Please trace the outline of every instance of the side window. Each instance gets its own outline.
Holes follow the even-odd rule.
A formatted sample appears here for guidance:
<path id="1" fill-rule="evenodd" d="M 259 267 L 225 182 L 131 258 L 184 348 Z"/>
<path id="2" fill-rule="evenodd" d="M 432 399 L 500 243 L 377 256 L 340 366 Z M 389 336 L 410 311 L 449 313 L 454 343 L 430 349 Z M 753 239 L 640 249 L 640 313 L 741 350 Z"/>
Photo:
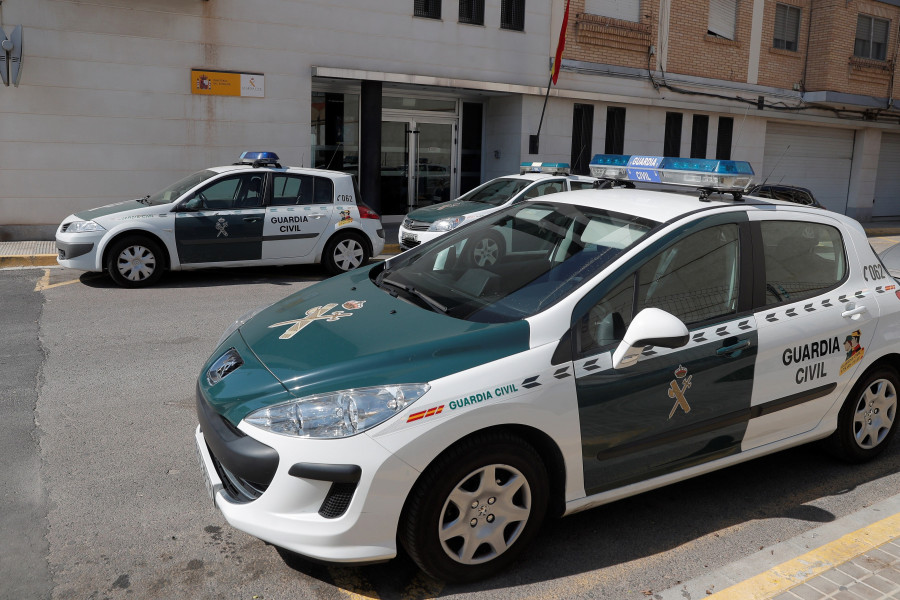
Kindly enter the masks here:
<path id="1" fill-rule="evenodd" d="M 603 297 L 581 320 L 578 335 L 579 353 L 584 354 L 607 345 L 617 343 L 623 339 L 625 331 L 633 316 L 632 312 L 634 296 L 634 275 L 632 274 Z"/>
<path id="2" fill-rule="evenodd" d="M 308 204 L 312 202 L 312 177 L 303 175 L 291 174 L 275 174 L 273 182 L 273 191 L 271 204 L 274 206 L 283 206 L 303 204 Z"/>
<path id="3" fill-rule="evenodd" d="M 836 228 L 822 224 L 794 221 L 762 221 L 761 226 L 765 260 L 766 305 L 799 301 L 818 295 L 842 281 L 846 274 L 846 261 L 841 235 Z"/>
<path id="4" fill-rule="evenodd" d="M 588 189 L 593 189 L 594 185 L 593 181 L 580 181 L 574 180 L 576 181 L 570 181 L 570 189 L 573 191 Z"/>
<path id="5" fill-rule="evenodd" d="M 332 204 L 334 200 L 334 189 L 332 180 L 321 177 L 315 177 L 314 180 L 313 204 Z"/>
<path id="6" fill-rule="evenodd" d="M 524 199 L 530 199 L 559 192 L 564 191 L 563 182 L 559 180 L 555 180 L 553 181 L 541 182 L 528 189 L 524 195 Z"/>
<path id="7" fill-rule="evenodd" d="M 263 185 L 264 175 L 259 173 L 247 173 L 239 175 L 225 177 L 200 190 L 186 203 L 189 206 L 203 210 L 227 210 L 261 206 L 262 202 Z"/>
<path id="8" fill-rule="evenodd" d="M 735 313 L 737 309 L 739 286 L 739 227 L 735 224 L 725 224 L 700 231 L 674 243 L 652 258 L 639 269 L 636 308 L 637 312 L 647 307 L 656 307 L 675 315 L 686 324 L 690 324 Z"/>

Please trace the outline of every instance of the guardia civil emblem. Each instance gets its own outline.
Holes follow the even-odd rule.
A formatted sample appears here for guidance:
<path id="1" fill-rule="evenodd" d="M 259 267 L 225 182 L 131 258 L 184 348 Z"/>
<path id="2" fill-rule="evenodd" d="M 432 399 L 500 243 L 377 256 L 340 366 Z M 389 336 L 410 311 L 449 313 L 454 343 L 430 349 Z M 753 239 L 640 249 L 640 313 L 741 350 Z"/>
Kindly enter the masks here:
<path id="1" fill-rule="evenodd" d="M 675 379 L 669 382 L 668 396 L 676 401 L 671 410 L 668 418 L 671 419 L 679 407 L 687 414 L 691 411 L 691 407 L 688 402 L 685 395 L 687 391 L 691 386 L 691 382 L 692 376 L 687 374 L 688 370 L 683 365 L 679 365 L 678 369 L 674 373 Z"/>
<path id="2" fill-rule="evenodd" d="M 228 223 L 224 218 L 220 217 L 216 224 L 216 228 L 218 232 L 216 237 L 225 236 L 223 237 L 228 237 L 228 234 L 226 230 Z"/>
<path id="3" fill-rule="evenodd" d="M 279 339 L 290 339 L 313 322 L 318 321 L 333 322 L 345 317 L 351 316 L 355 313 L 340 311 L 329 312 L 339 305 L 335 303 L 331 303 L 321 306 L 317 306 L 307 310 L 304 317 L 297 319 L 285 321 L 270 325 L 269 328 L 274 328 L 288 326 L 288 329 L 279 336 Z M 351 300 L 343 303 L 341 306 L 348 310 L 361 309 L 366 301 Z"/>

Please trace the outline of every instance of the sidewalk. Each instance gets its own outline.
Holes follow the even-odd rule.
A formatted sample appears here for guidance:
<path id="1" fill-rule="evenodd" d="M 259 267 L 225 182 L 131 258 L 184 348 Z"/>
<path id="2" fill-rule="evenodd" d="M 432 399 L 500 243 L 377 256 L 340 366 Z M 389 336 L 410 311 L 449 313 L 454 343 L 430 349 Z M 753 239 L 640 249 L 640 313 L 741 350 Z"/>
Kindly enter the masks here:
<path id="1" fill-rule="evenodd" d="M 653 600 L 697 600 L 703 598 L 718 600 L 900 600 L 900 494 L 882 502 L 768 548 L 704 576 L 652 595 Z"/>

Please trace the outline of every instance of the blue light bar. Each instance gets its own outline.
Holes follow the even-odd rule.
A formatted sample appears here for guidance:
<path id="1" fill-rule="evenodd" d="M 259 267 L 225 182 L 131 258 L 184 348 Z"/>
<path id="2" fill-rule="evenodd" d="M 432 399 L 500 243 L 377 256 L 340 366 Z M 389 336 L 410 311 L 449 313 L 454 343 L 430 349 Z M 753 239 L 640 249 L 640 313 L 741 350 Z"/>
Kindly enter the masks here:
<path id="1" fill-rule="evenodd" d="M 738 161 L 631 155 L 615 155 L 599 154 L 594 156 L 590 164 L 591 174 L 596 177 L 641 182 L 660 183 L 686 186 L 716 191 L 739 192 L 748 186 L 755 172 L 747 161 Z"/>
<path id="2" fill-rule="evenodd" d="M 531 173 L 560 174 L 570 174 L 570 166 L 568 163 L 560 162 L 522 162 L 520 166 L 520 174 Z"/>
<path id="3" fill-rule="evenodd" d="M 240 157 L 240 163 L 247 164 L 257 163 L 258 164 L 269 164 L 278 163 L 279 159 L 278 155 L 274 152 L 243 152 Z"/>

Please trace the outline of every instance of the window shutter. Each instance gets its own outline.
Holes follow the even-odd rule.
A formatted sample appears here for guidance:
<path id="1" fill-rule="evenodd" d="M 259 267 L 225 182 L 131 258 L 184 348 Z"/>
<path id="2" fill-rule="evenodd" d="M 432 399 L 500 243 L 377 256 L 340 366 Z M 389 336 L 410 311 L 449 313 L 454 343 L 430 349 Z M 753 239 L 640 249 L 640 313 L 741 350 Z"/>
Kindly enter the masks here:
<path id="1" fill-rule="evenodd" d="M 640 22 L 640 0 L 585 0 L 585 13 L 609 17 L 627 21 Z"/>
<path id="2" fill-rule="evenodd" d="M 736 20 L 737 0 L 710 0 L 709 13 L 708 29 L 710 33 L 732 40 L 735 38 L 735 26 Z"/>
<path id="3" fill-rule="evenodd" d="M 888 21 L 881 19 L 873 19 L 872 46 L 872 53 L 871 58 L 883 61 L 886 57 L 886 49 L 888 34 Z"/>

